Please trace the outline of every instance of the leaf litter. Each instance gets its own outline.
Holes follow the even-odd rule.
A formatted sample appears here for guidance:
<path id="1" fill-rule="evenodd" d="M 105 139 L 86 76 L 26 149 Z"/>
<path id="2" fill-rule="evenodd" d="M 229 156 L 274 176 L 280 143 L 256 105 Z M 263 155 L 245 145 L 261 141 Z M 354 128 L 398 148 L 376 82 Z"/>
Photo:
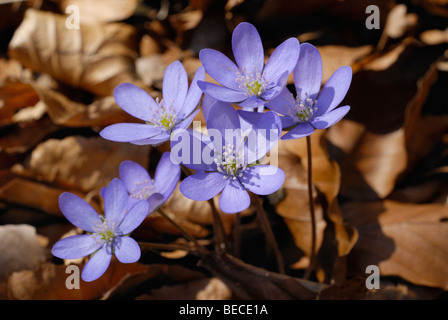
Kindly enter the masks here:
<path id="1" fill-rule="evenodd" d="M 0 64 L 0 225 L 1 249 L 0 296 L 4 299 L 239 299 L 434 299 L 446 297 L 448 252 L 447 170 L 448 118 L 444 96 L 447 82 L 447 67 L 446 6 L 437 1 L 421 1 L 403 4 L 392 1 L 371 1 L 380 7 L 381 27 L 378 31 L 365 28 L 365 6 L 356 1 L 267 1 L 254 11 L 252 0 L 230 1 L 221 5 L 205 1 L 187 1 L 183 7 L 168 0 L 169 9 L 155 6 L 149 1 L 127 1 L 103 0 L 92 6 L 88 0 L 32 1 L 15 6 L 1 4 L 1 16 L 16 14 L 14 19 L 1 19 L 2 57 Z M 155 97 L 160 97 L 163 71 L 172 61 L 181 60 L 191 79 L 199 65 L 198 51 L 205 46 L 230 52 L 228 38 L 239 21 L 254 22 L 265 40 L 266 58 L 279 43 L 290 36 L 316 45 L 323 57 L 324 81 L 341 65 L 350 65 L 354 73 L 351 87 L 343 103 L 353 107 L 347 117 L 328 130 L 316 132 L 312 137 L 313 193 L 318 223 L 317 263 L 314 276 L 309 280 L 302 279 L 310 258 L 310 226 L 307 190 L 307 157 L 305 140 L 281 141 L 277 147 L 278 164 L 286 173 L 286 182 L 280 192 L 261 199 L 286 262 L 286 274 L 277 273 L 272 252 L 267 249 L 254 206 L 237 216 L 220 212 L 230 247 L 230 255 L 211 254 L 196 256 L 188 251 L 190 244 L 162 217 L 155 213 L 149 216 L 135 234 L 139 241 L 174 245 L 184 249 L 145 248 L 140 262 L 128 265 L 113 262 L 106 274 L 97 283 L 81 283 L 81 290 L 66 290 L 66 264 L 50 255 L 51 246 L 71 228 L 58 209 L 57 198 L 64 191 L 76 193 L 97 208 L 101 208 L 99 190 L 118 174 L 118 165 L 123 160 L 134 160 L 152 172 L 167 146 L 139 147 L 105 141 L 97 135 L 101 129 L 116 122 L 133 121 L 116 104 L 113 98 L 113 87 L 123 82 L 132 82 Z M 211 203 L 190 201 L 176 190 L 163 209 L 180 225 L 206 246 L 212 244 L 213 227 Z M 64 11 L 68 5 L 76 5 L 84 9 L 80 29 L 66 29 Z M 365 290 L 366 267 L 373 264 L 380 266 L 382 290 Z M 196 119 L 204 119 L 200 112 Z"/>

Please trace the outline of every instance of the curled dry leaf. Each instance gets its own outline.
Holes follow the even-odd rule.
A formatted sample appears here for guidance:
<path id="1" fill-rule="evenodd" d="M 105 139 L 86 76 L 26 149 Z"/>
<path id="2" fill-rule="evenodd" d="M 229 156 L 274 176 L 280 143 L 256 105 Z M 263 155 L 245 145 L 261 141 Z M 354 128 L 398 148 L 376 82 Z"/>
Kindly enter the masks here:
<path id="1" fill-rule="evenodd" d="M 24 164 L 18 164 L 13 167 L 13 171 L 18 174 L 41 180 L 71 189 L 79 190 L 83 192 L 88 192 L 93 190 L 97 191 L 106 186 L 113 178 L 118 177 L 118 168 L 121 162 L 125 160 L 132 160 L 144 166 L 148 164 L 148 155 L 150 146 L 136 146 L 129 144 L 111 142 L 98 137 L 87 138 L 79 136 L 70 136 L 61 140 L 55 139 L 50 139 L 38 145 L 33 151 L 28 161 Z"/>
<path id="2" fill-rule="evenodd" d="M 20 178 L 12 178 L 12 179 L 0 187 L 0 199 L 10 203 L 18 204 L 40 210 L 44 212 L 57 215 L 61 215 L 58 203 L 58 198 L 62 191 L 62 190 L 36 182 Z"/>
<path id="3" fill-rule="evenodd" d="M 398 4 L 392 8 L 387 17 L 386 23 L 384 29 L 384 33 L 391 38 L 397 38 L 402 37 L 409 28 L 413 27 L 417 24 L 418 18 L 417 14 L 411 13 L 407 13 L 407 8 L 405 4 Z"/>
<path id="4" fill-rule="evenodd" d="M 435 45 L 444 43 L 448 43 L 448 28 L 444 30 L 436 30 L 438 29 L 423 31 L 420 35 L 420 39 L 425 43 L 429 45 Z"/>
<path id="5" fill-rule="evenodd" d="M 202 257 L 201 264 L 208 269 L 216 277 L 222 280 L 232 292 L 237 299 L 278 300 L 312 300 L 317 299 L 322 291 L 329 286 L 321 284 L 267 271 L 266 269 L 260 268 L 247 264 L 240 260 L 228 255 L 220 255 L 212 252 L 207 256 Z"/>
<path id="6" fill-rule="evenodd" d="M 0 269 L 0 282 L 4 281 L 14 272 L 24 270 L 32 270 L 38 267 L 40 263 L 44 262 L 47 258 L 47 253 L 39 243 L 39 241 L 36 235 L 36 230 L 34 226 L 23 224 L 17 225 L 6 225 L 0 226 L 0 263 L 2 267 Z"/>
<path id="7" fill-rule="evenodd" d="M 445 97 L 444 73 L 439 68 L 439 62 L 445 60 L 441 57 L 432 63 L 427 71 L 417 82 L 417 91 L 415 95 L 409 102 L 406 109 L 406 118 L 404 123 L 405 137 L 405 144 L 408 157 L 408 171 L 414 168 L 421 159 L 425 157 L 448 130 L 448 114 L 437 112 L 439 101 Z M 426 105 L 426 110 L 423 114 L 423 109 Z"/>
<path id="8" fill-rule="evenodd" d="M 357 228 L 360 238 L 348 256 L 348 265 L 352 273 L 364 273 L 368 265 L 378 265 L 382 276 L 398 276 L 414 284 L 440 288 L 447 290 L 448 286 L 448 270 L 446 266 L 448 262 L 448 225 L 446 221 L 448 217 L 448 209 L 446 205 L 432 204 L 420 204 L 402 203 L 389 200 L 384 201 L 366 202 L 351 202 L 343 205 L 341 209 L 346 220 Z"/>
<path id="9" fill-rule="evenodd" d="M 135 82 L 134 60 L 136 56 L 135 30 L 131 25 L 118 23 L 104 24 L 81 24 L 79 29 L 67 29 L 66 24 L 66 16 L 31 9 L 26 12 L 23 22 L 15 32 L 9 44 L 9 53 L 10 57 L 17 60 L 24 66 L 38 72 L 48 73 L 56 79 L 75 87 L 79 87 L 98 95 L 103 96 L 111 95 L 115 86 L 123 82 Z"/>
<path id="10" fill-rule="evenodd" d="M 353 72 L 357 72 L 357 61 L 362 59 L 367 56 L 372 52 L 374 46 L 366 45 L 357 47 L 353 47 L 333 45 L 328 45 L 326 46 L 318 46 L 316 47 L 321 55 L 323 64 L 323 69 L 322 82 L 325 83 L 329 78 L 339 67 L 344 66 L 352 66 Z"/>
<path id="11" fill-rule="evenodd" d="M 39 100 L 39 97 L 36 92 L 31 85 L 18 81 L 6 81 L 0 88 L 0 126 L 8 125 L 15 122 L 14 117 L 15 113 L 19 110 L 30 106 L 34 106 Z"/>
<path id="12" fill-rule="evenodd" d="M 443 294 L 442 290 L 433 288 L 417 286 L 409 283 L 394 283 L 393 281 L 381 280 L 379 289 L 370 289 L 367 293 L 366 300 L 431 300 L 439 298 Z"/>
<path id="13" fill-rule="evenodd" d="M 135 118 L 123 111 L 116 103 L 113 96 L 107 96 L 99 98 L 91 103 L 87 105 L 73 101 L 70 98 L 55 90 L 48 89 L 38 86 L 34 86 L 40 97 L 42 103 L 45 105 L 48 115 L 55 124 L 72 127 L 104 127 L 108 125 L 120 122 L 135 122 Z"/>
<path id="14" fill-rule="evenodd" d="M 12 127 L 7 129 L 0 138 L 0 154 L 6 153 L 6 155 L 15 154 L 22 154 L 32 149 L 47 136 L 58 130 L 58 126 L 52 123 L 52 121 L 46 117 L 41 118 L 41 119 L 34 121 L 19 122 Z"/>
<path id="15" fill-rule="evenodd" d="M 364 132 L 356 147 L 341 163 L 342 178 L 341 183 L 341 194 L 347 197 L 359 199 L 369 199 L 384 198 L 390 194 L 394 189 L 399 175 L 403 173 L 406 168 L 407 162 L 407 157 L 404 142 L 405 140 L 403 128 L 387 134 L 377 134 L 369 132 Z"/>
<path id="16" fill-rule="evenodd" d="M 448 16 L 448 5 L 446 1 L 444 0 L 418 0 L 417 3 L 421 5 L 430 13 L 434 15 L 436 15 L 447 18 Z"/>
<path id="17" fill-rule="evenodd" d="M 81 22 L 94 23 L 99 21 L 104 22 L 120 21 L 129 18 L 134 12 L 138 4 L 138 0 L 98 0 L 94 1 L 86 0 L 56 0 L 62 12 L 73 13 L 68 6 L 76 6 L 79 10 L 80 14 L 79 18 Z"/>
<path id="18" fill-rule="evenodd" d="M 91 282 L 79 281 L 79 289 L 68 290 L 66 286 L 66 282 L 71 280 L 67 278 L 74 272 L 72 271 L 66 273 L 67 266 L 48 263 L 41 264 L 36 270 L 30 271 L 23 271 L 14 273 L 9 277 L 8 284 L 8 292 L 10 299 L 19 300 L 86 300 L 99 299 L 110 289 L 120 282 L 123 278 L 127 278 L 144 274 L 149 274 L 150 266 L 138 263 L 126 264 L 119 263 L 117 259 L 113 258 L 110 265 L 105 273 L 98 280 Z M 81 273 L 82 265 L 73 265 L 79 268 L 79 274 Z"/>
<path id="19" fill-rule="evenodd" d="M 170 286 L 162 286 L 161 288 L 152 290 L 150 294 L 140 298 L 140 299 L 151 300 L 230 300 L 232 296 L 230 290 L 224 282 L 218 278 L 204 278 Z"/>

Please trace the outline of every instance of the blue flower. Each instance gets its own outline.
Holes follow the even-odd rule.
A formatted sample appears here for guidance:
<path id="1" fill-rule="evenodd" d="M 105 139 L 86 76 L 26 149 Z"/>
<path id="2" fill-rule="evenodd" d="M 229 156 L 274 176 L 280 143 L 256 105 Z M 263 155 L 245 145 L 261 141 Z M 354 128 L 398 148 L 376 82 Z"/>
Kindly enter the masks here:
<path id="1" fill-rule="evenodd" d="M 170 152 L 165 152 L 162 156 L 155 171 L 154 179 L 152 179 L 146 169 L 139 164 L 129 160 L 124 161 L 120 164 L 119 171 L 120 178 L 130 195 L 130 206 L 141 200 L 147 200 L 149 205 L 150 212 L 151 212 L 164 203 L 171 195 L 174 191 L 180 178 L 181 169 L 179 164 L 172 163 L 170 156 Z"/>
<path id="2" fill-rule="evenodd" d="M 171 141 L 172 157 L 181 162 L 187 167 L 197 171 L 182 181 L 179 188 L 183 195 L 193 200 L 200 201 L 209 200 L 220 193 L 219 205 L 222 211 L 228 213 L 240 212 L 250 206 L 250 197 L 248 191 L 261 195 L 271 194 L 280 188 L 284 181 L 285 175 L 281 169 L 271 165 L 260 164 L 261 160 L 273 146 L 277 143 L 281 133 L 281 123 L 278 115 L 273 112 L 259 113 L 247 112 L 256 115 L 257 119 L 253 127 L 240 119 L 237 112 L 230 104 L 219 101 L 213 104 L 208 112 L 207 125 L 208 136 L 192 131 L 174 132 Z"/>
<path id="3" fill-rule="evenodd" d="M 204 49 L 200 51 L 199 57 L 207 73 L 222 86 L 202 81 L 198 82 L 199 87 L 208 95 L 220 101 L 235 103 L 246 109 L 263 107 L 265 103 L 280 93 L 287 81 L 288 76 L 292 71 L 297 62 L 299 55 L 300 45 L 298 40 L 294 38 L 289 38 L 276 48 L 265 65 L 264 60 L 264 51 L 261 39 L 255 27 L 251 23 L 243 22 L 236 27 L 232 36 L 232 48 L 236 64 L 223 54 L 213 49 Z"/>
<path id="4" fill-rule="evenodd" d="M 103 129 L 99 134 L 105 139 L 118 142 L 129 142 L 138 145 L 159 144 L 168 140 L 172 131 L 181 128 L 187 128 L 199 111 L 198 105 L 202 92 L 197 85 L 198 80 L 204 80 L 205 76 L 205 72 L 203 67 L 198 68 L 189 89 L 188 86 L 188 76 L 181 62 L 176 61 L 167 67 L 164 75 L 162 92 L 163 96 L 163 100 L 154 99 L 144 90 L 130 83 L 124 83 L 117 86 L 114 91 L 114 97 L 118 105 L 129 114 L 143 121 L 143 123 L 119 123 L 111 125 Z"/>
<path id="5" fill-rule="evenodd" d="M 104 196 L 104 216 L 98 214 L 89 203 L 74 194 L 66 192 L 59 197 L 59 206 L 65 217 L 74 225 L 88 233 L 68 237 L 56 242 L 52 249 L 53 255 L 62 259 L 75 259 L 91 255 L 84 267 L 81 276 L 83 280 L 89 282 L 97 279 L 108 269 L 113 253 L 121 263 L 132 263 L 137 261 L 141 255 L 140 247 L 136 241 L 128 235 L 139 226 L 148 214 L 149 207 L 148 202 L 143 200 L 138 202 L 128 211 L 129 201 L 129 196 L 123 184 L 119 179 L 115 178 L 110 183 L 102 192 Z"/>
<path id="6" fill-rule="evenodd" d="M 352 77 L 352 69 L 348 66 L 344 66 L 337 69 L 320 90 L 322 79 L 322 61 L 319 51 L 315 47 L 308 43 L 300 44 L 300 56 L 296 66 L 293 71 L 294 83 L 297 94 L 295 98 L 285 87 L 280 94 L 266 104 L 266 107 L 277 112 L 282 115 L 281 119 L 283 128 L 290 130 L 281 138 L 285 140 L 301 138 L 309 135 L 313 133 L 315 129 L 325 129 L 333 125 L 345 116 L 350 109 L 348 105 L 337 108 L 345 96 L 350 86 Z"/>

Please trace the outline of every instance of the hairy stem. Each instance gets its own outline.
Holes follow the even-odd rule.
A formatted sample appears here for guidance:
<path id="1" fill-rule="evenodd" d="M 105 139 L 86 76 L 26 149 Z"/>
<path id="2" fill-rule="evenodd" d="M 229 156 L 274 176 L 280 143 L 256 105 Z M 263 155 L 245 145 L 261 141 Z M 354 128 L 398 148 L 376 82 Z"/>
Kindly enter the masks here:
<path id="1" fill-rule="evenodd" d="M 227 253 L 228 249 L 228 245 L 227 243 L 225 230 L 219 213 L 216 208 L 213 198 L 208 200 L 210 204 L 212 210 L 213 220 L 213 225 L 215 241 L 215 250 L 219 253 Z M 194 174 L 190 168 L 182 166 L 182 170 L 187 177 Z"/>
<path id="2" fill-rule="evenodd" d="M 225 253 L 228 251 L 228 247 L 227 243 L 225 230 L 219 213 L 216 208 L 213 198 L 208 200 L 210 204 L 212 210 L 213 218 L 213 225 L 215 240 L 215 248 L 218 254 L 219 253 Z"/>
<path id="3" fill-rule="evenodd" d="M 232 249 L 233 254 L 236 258 L 240 258 L 241 252 L 241 228 L 240 230 L 241 224 L 241 214 L 242 213 L 238 212 L 235 215 L 235 219 L 233 227 L 233 251 Z"/>
<path id="4" fill-rule="evenodd" d="M 253 203 L 256 205 L 257 215 L 268 242 L 272 247 L 276 260 L 278 268 L 279 273 L 285 274 L 285 270 L 284 265 L 283 258 L 270 225 L 270 223 L 266 213 L 261 203 L 260 202 L 260 198 L 256 195 L 250 192 L 250 195 Z"/>
<path id="5" fill-rule="evenodd" d="M 311 141 L 310 136 L 306 136 L 307 149 L 308 171 L 308 191 L 309 201 L 311 220 L 311 242 L 310 261 L 307 269 L 304 275 L 304 279 L 309 279 L 310 275 L 314 268 L 315 261 L 316 241 L 316 219 L 315 215 L 313 194 L 312 173 L 312 162 Z"/>

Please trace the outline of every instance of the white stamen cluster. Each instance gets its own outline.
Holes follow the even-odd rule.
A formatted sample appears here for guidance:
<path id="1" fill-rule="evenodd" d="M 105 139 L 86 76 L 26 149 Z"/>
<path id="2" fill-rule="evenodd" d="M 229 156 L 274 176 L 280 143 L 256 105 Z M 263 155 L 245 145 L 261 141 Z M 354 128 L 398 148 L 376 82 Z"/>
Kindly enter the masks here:
<path id="1" fill-rule="evenodd" d="M 223 179 L 228 179 L 230 178 L 234 180 L 243 176 L 243 172 L 247 166 L 247 161 L 245 161 L 243 156 L 241 152 L 237 152 L 234 145 L 229 144 L 223 147 L 223 151 L 222 155 L 218 155 L 214 160 L 215 164 L 216 162 L 218 172 L 223 173 Z"/>
<path id="2" fill-rule="evenodd" d="M 145 180 L 137 182 L 134 187 L 130 190 L 130 196 L 138 200 L 144 200 L 149 198 L 153 193 L 158 192 L 158 191 L 153 183 L 149 186 L 149 181 L 150 180 L 146 179 Z"/>
<path id="3" fill-rule="evenodd" d="M 175 126 L 176 122 L 176 113 L 172 105 L 172 104 L 166 107 L 163 99 L 159 101 L 156 97 L 156 101 L 158 108 L 154 110 L 151 116 L 151 120 L 147 123 L 162 129 L 169 131 Z"/>
<path id="4" fill-rule="evenodd" d="M 261 73 L 256 69 L 252 72 L 247 73 L 244 67 L 242 71 L 237 73 L 238 76 L 235 81 L 239 84 L 239 88 L 245 92 L 247 96 L 252 96 L 254 95 L 258 97 L 262 95 L 266 88 L 269 83 L 265 77 L 265 73 L 264 71 Z"/>
<path id="5" fill-rule="evenodd" d="M 305 122 L 309 121 L 317 110 L 316 103 L 317 105 L 317 100 L 312 99 L 307 96 L 304 100 L 300 96 L 296 96 L 298 97 L 289 103 L 293 107 L 289 111 L 288 116 L 294 119 L 295 122 Z"/>
<path id="6" fill-rule="evenodd" d="M 97 242 L 99 243 L 108 242 L 112 242 L 115 238 L 117 235 L 115 231 L 116 227 L 114 221 L 110 224 L 107 220 L 107 219 L 102 216 L 101 215 L 101 220 L 96 223 L 92 228 L 94 232 L 92 235 Z"/>

